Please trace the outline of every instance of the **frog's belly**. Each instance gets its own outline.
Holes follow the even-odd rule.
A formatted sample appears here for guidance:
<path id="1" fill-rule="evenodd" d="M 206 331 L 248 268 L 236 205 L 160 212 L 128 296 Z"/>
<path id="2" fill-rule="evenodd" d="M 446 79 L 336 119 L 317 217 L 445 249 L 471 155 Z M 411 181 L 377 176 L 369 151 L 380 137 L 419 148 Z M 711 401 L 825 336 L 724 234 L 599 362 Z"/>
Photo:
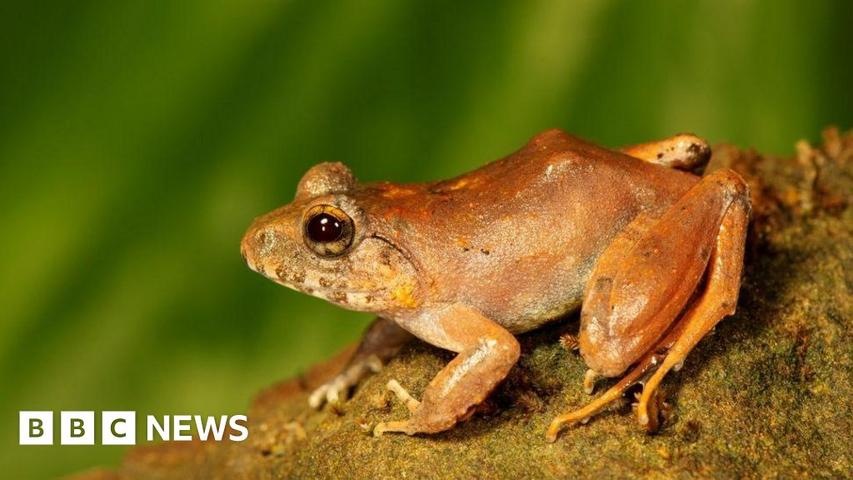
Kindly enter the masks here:
<path id="1" fill-rule="evenodd" d="M 514 334 L 518 334 L 528 332 L 557 319 L 562 318 L 578 309 L 581 305 L 581 297 L 579 294 L 576 298 L 566 299 L 565 303 L 559 304 L 558 303 L 547 305 L 544 304 L 527 311 L 519 312 L 519 316 L 510 316 L 498 317 L 496 320 L 508 330 Z"/>
<path id="2" fill-rule="evenodd" d="M 504 274 L 504 282 L 494 282 L 493 285 L 503 285 L 499 288 L 495 287 L 486 298 L 481 299 L 479 307 L 487 316 L 514 333 L 518 334 L 532 330 L 575 311 L 580 307 L 586 282 L 591 273 L 598 254 L 578 259 L 567 255 L 558 261 L 552 258 L 542 259 L 549 269 L 545 270 L 534 262 L 526 263 L 527 268 L 517 266 Z"/>

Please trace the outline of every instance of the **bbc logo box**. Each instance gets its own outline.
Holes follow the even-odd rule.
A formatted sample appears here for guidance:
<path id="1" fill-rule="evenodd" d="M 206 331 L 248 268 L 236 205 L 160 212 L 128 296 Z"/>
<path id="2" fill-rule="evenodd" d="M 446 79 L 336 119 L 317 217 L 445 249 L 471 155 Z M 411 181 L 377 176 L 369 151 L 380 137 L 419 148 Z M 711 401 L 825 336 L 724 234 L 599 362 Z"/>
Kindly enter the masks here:
<path id="1" fill-rule="evenodd" d="M 96 428 L 95 411 L 61 411 L 59 417 L 60 445 L 94 445 Z M 50 411 L 20 411 L 19 416 L 19 445 L 52 445 L 54 441 L 54 413 Z M 101 415 L 101 445 L 134 445 L 136 441 L 136 413 L 132 411 L 103 411 Z"/>
<path id="2" fill-rule="evenodd" d="M 24 445 L 53 445 L 53 411 L 21 411 L 19 414 L 19 444 Z"/>

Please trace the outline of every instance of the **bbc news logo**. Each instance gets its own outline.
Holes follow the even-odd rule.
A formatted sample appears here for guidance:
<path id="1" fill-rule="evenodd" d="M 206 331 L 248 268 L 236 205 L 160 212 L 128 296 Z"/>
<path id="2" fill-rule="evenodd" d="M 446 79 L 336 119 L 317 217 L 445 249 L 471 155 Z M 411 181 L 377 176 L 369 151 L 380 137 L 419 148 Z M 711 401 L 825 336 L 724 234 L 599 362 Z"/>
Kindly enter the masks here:
<path id="1" fill-rule="evenodd" d="M 197 439 L 220 441 L 226 438 L 231 441 L 242 442 L 248 438 L 247 416 L 243 415 L 226 416 L 172 415 L 157 416 L 148 414 L 145 421 L 146 441 L 190 441 L 194 439 L 192 434 L 194 426 Z M 59 437 L 61 445 L 95 445 L 96 421 L 95 411 L 61 411 L 59 417 Z M 100 417 L 100 445 L 135 445 L 137 440 L 136 429 L 136 411 L 102 411 Z M 19 445 L 54 445 L 54 411 L 20 411 L 19 416 Z"/>

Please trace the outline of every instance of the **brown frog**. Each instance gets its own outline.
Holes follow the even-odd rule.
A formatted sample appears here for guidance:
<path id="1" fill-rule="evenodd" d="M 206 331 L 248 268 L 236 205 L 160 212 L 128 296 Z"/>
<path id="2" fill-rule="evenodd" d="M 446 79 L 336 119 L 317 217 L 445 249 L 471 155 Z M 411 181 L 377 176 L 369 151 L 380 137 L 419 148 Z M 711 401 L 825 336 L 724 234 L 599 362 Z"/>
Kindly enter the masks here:
<path id="1" fill-rule="evenodd" d="M 655 425 L 654 394 L 666 372 L 681 365 L 688 353 L 722 318 L 734 312 L 739 289 L 750 204 L 747 185 L 734 171 L 723 169 L 702 177 L 689 172 L 703 168 L 711 154 L 706 142 L 689 134 L 618 150 L 608 150 L 554 129 L 535 136 L 518 152 L 448 181 L 412 184 L 358 183 L 348 168 L 339 163 L 324 163 L 309 169 L 300 182 L 293 202 L 256 219 L 242 239 L 241 251 L 249 267 L 276 282 L 349 309 L 376 313 L 379 318 L 370 326 L 348 367 L 336 378 L 313 393 L 308 401 L 314 407 L 343 400 L 350 388 L 389 359 L 413 336 L 458 355 L 431 381 L 418 402 L 394 379 L 388 385 L 412 412 L 407 420 L 379 423 L 373 432 L 435 433 L 448 429 L 469 415 L 505 377 L 519 358 L 520 348 L 516 336 L 581 308 L 579 351 L 589 368 L 583 382 L 589 394 L 597 376 L 622 377 L 612 388 L 586 406 L 555 418 L 546 435 L 552 442 L 564 425 L 584 421 L 639 382 L 644 386 L 635 410 L 640 425 Z"/>

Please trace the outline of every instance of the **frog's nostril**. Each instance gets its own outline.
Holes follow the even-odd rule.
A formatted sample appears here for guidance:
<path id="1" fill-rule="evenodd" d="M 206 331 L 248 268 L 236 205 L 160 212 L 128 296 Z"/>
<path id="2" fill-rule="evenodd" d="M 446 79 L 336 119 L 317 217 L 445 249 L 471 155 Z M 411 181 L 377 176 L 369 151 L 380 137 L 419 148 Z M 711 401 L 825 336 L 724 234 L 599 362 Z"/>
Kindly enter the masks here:
<path id="1" fill-rule="evenodd" d="M 259 256 L 263 257 L 270 256 L 278 246 L 280 239 L 278 233 L 271 229 L 263 229 L 256 232 L 255 239 L 256 251 Z"/>

